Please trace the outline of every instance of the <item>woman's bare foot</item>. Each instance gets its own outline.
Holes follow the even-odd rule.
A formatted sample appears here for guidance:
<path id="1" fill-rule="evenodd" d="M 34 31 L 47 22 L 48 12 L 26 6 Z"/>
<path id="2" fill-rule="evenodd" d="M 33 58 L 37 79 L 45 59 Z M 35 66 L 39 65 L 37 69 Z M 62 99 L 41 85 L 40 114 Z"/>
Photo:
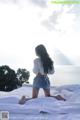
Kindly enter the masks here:
<path id="1" fill-rule="evenodd" d="M 56 95 L 58 96 L 54 96 L 57 100 L 61 100 L 65 101 L 67 100 L 60 95 Z"/>
<path id="2" fill-rule="evenodd" d="M 21 96 L 23 97 L 19 100 L 19 104 L 25 104 L 26 100 L 26 97 L 25 96 Z"/>

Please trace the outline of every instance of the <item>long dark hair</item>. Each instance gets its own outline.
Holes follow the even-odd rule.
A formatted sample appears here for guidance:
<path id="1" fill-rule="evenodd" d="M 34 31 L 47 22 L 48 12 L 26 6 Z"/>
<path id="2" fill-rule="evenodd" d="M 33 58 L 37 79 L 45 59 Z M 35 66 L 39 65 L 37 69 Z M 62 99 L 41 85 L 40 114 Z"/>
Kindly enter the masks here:
<path id="1" fill-rule="evenodd" d="M 53 66 L 53 62 L 49 56 L 49 54 L 47 52 L 46 47 L 45 49 L 44 45 L 40 44 L 42 45 L 38 45 L 35 49 L 36 53 L 41 59 L 42 64 L 44 69 L 44 73 L 48 73 L 49 70 L 52 70 Z"/>

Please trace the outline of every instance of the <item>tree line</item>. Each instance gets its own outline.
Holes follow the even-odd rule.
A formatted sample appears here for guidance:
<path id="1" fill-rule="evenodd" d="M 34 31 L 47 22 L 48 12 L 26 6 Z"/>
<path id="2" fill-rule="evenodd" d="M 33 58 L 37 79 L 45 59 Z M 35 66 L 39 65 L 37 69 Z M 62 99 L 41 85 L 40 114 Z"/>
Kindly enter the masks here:
<path id="1" fill-rule="evenodd" d="M 22 86 L 22 85 L 24 82 L 29 83 L 29 81 L 28 81 L 30 76 L 30 72 L 24 68 L 25 69 L 19 68 L 18 67 L 17 72 L 14 72 L 16 71 L 10 68 L 10 67 L 6 65 L 2 65 L 1 67 L 0 65 L 0 91 L 11 91 L 21 86 Z"/>

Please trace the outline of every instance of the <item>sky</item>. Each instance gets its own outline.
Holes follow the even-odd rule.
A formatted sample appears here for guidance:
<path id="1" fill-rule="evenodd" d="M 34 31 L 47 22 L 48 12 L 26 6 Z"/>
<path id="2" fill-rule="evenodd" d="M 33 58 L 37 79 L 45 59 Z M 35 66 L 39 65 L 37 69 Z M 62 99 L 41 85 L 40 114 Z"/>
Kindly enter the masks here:
<path id="1" fill-rule="evenodd" d="M 51 4 L 50 0 L 4 0 L 0 0 L 0 65 L 8 65 L 12 68 L 16 70 L 19 68 L 25 68 L 30 71 L 32 71 L 33 65 L 33 61 L 35 58 L 35 47 L 39 44 L 44 44 L 48 51 L 51 57 L 53 58 L 55 66 L 58 65 L 73 65 L 80 66 L 80 52 L 79 54 L 80 48 L 79 42 L 80 30 L 80 5 L 75 5 L 77 4 L 71 5 Z"/>

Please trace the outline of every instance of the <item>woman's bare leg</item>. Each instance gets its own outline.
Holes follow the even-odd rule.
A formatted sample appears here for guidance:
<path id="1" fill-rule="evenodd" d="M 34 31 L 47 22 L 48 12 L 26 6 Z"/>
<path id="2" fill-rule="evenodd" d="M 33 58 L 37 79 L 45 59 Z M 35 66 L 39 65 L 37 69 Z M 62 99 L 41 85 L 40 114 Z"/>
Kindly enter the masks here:
<path id="1" fill-rule="evenodd" d="M 44 93 L 46 97 L 50 97 L 50 89 L 43 89 L 44 91 Z"/>
<path id="2" fill-rule="evenodd" d="M 66 101 L 66 99 L 60 95 L 56 95 L 58 96 L 51 96 L 53 97 L 57 99 L 57 100 L 61 100 Z"/>
<path id="3" fill-rule="evenodd" d="M 54 96 L 50 95 L 50 89 L 43 89 L 46 97 L 53 97 L 57 99 L 58 100 L 62 100 L 64 101 L 67 100 L 60 95 Z"/>
<path id="4" fill-rule="evenodd" d="M 39 89 L 40 88 L 33 88 L 32 94 L 32 98 L 37 98 L 38 97 Z"/>
<path id="5" fill-rule="evenodd" d="M 19 101 L 19 104 L 25 104 L 26 101 L 34 98 L 37 98 L 38 96 L 39 89 L 35 88 L 33 88 L 32 94 L 32 98 L 27 98 L 24 96 L 23 95 Z"/>

